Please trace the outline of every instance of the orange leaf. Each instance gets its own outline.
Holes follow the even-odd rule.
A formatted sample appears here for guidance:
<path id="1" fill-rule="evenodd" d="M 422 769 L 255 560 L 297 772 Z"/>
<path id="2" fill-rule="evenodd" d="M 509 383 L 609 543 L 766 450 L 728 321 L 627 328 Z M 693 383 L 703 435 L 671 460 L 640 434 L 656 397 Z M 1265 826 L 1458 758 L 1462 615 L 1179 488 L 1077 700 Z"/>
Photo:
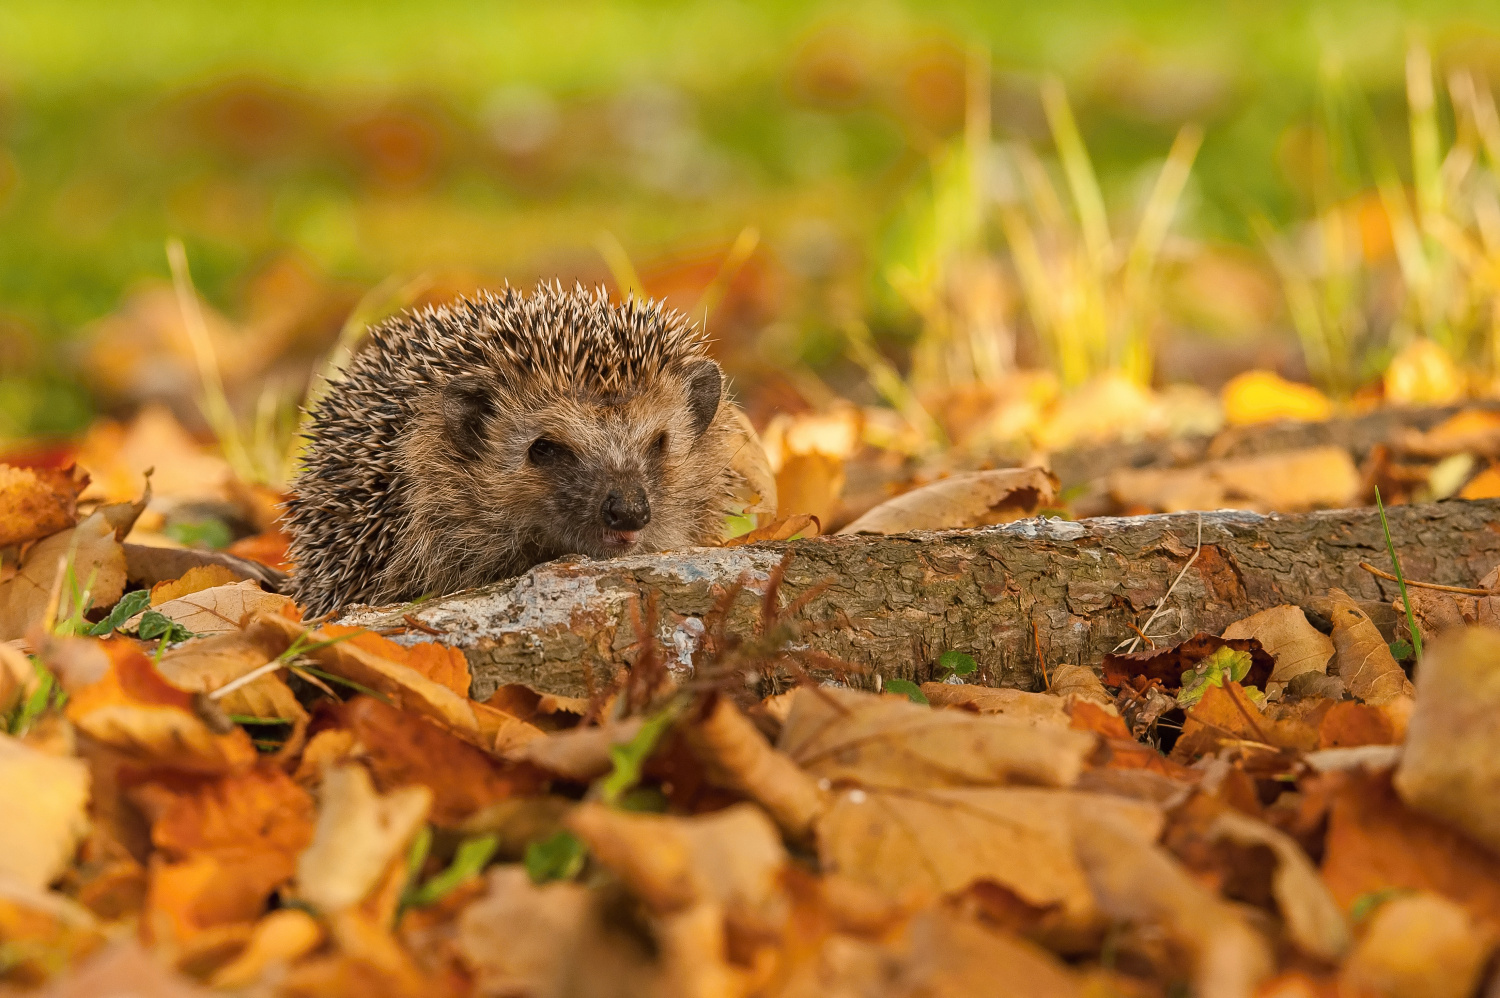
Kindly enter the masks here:
<path id="1" fill-rule="evenodd" d="M 1380 710 L 1369 705 L 1350 701 L 1343 701 L 1333 704 L 1322 718 L 1318 730 L 1320 749 L 1366 745 L 1388 745 L 1397 742 L 1392 725 L 1388 717 Z"/>
<path id="2" fill-rule="evenodd" d="M 1500 860 L 1455 830 L 1406 808 L 1392 789 L 1388 774 L 1335 773 L 1324 777 L 1310 789 L 1310 796 L 1322 791 L 1331 801 L 1321 873 L 1334 898 L 1347 912 L 1362 896 L 1393 888 L 1436 891 L 1463 906 L 1475 920 L 1500 932 Z"/>
<path id="3" fill-rule="evenodd" d="M 152 829 L 152 839 L 156 847 L 176 856 L 195 852 L 248 850 L 280 852 L 295 856 L 312 840 L 314 806 L 310 795 L 281 770 L 264 764 L 245 772 L 212 780 L 184 793 L 174 793 L 168 806 L 159 813 Z"/>
<path id="4" fill-rule="evenodd" d="M 286 534 L 274 530 L 237 540 L 226 549 L 227 553 L 283 571 L 291 571 L 293 567 L 288 554 L 289 538 Z"/>
<path id="5" fill-rule="evenodd" d="M 0 547 L 6 547 L 45 537 L 74 525 L 77 520 L 77 497 L 88 483 L 88 475 L 79 469 L 21 468 L 0 464 Z"/>
<path id="6" fill-rule="evenodd" d="M 95 643 L 106 652 L 107 666 L 98 680 L 71 689 L 65 715 L 83 732 L 139 762 L 192 772 L 218 772 L 247 767 L 258 758 L 249 736 L 239 726 L 224 734 L 216 734 L 193 712 L 191 695 L 167 684 L 135 641 L 123 637 Z"/>
<path id="7" fill-rule="evenodd" d="M 502 763 L 418 715 L 400 711 L 373 698 L 361 696 L 333 709 L 332 714 L 365 748 L 364 758 L 381 793 L 412 784 L 426 785 L 434 794 L 430 820 L 440 826 L 453 826 L 486 805 L 513 796 L 539 793 L 543 781 L 538 772 L 530 767 Z"/>
<path id="8" fill-rule="evenodd" d="M 467 661 L 461 650 L 433 642 L 426 642 L 409 645 L 402 645 L 369 631 L 354 627 L 330 624 L 321 628 L 318 635 L 320 640 L 328 640 L 350 635 L 344 642 L 386 659 L 403 665 L 452 690 L 460 696 L 467 697 L 471 679 Z"/>

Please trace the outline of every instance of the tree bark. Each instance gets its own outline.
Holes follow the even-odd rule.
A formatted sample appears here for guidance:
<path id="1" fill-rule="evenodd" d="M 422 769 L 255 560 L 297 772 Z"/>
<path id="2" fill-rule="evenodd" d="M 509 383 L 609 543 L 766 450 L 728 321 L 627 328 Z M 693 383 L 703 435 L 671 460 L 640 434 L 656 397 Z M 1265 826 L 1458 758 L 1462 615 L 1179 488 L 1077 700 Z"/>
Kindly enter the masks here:
<path id="1" fill-rule="evenodd" d="M 1070 521 L 1031 519 L 993 528 L 888 536 L 839 536 L 733 548 L 699 549 L 598 561 L 565 560 L 549 563 L 498 585 L 412 607 L 361 609 L 343 621 L 373 628 L 403 627 L 414 619 L 442 636 L 414 627 L 396 640 L 446 642 L 465 650 L 474 676 L 471 695 L 484 700 L 501 684 L 519 682 L 546 691 L 580 696 L 592 681 L 601 685 L 641 652 L 642 605 L 654 595 L 660 611 L 657 634 L 674 669 L 687 672 L 709 617 L 736 583 L 745 585 L 726 617 L 729 630 L 752 630 L 772 573 L 785 561 L 781 605 L 823 583 L 797 615 L 804 646 L 891 679 L 927 680 L 943 650 L 972 654 L 981 669 L 975 681 L 1034 689 L 1040 680 L 1039 651 L 1048 668 L 1063 663 L 1097 665 L 1104 654 L 1134 636 L 1172 589 L 1148 632 L 1159 644 L 1183 639 L 1200 630 L 1217 633 L 1233 620 L 1282 603 L 1301 603 L 1336 586 L 1363 600 L 1390 600 L 1396 586 L 1358 568 L 1360 560 L 1388 569 L 1390 560 L 1377 510 L 1366 508 L 1294 515 L 1264 515 L 1232 511 Z M 1407 578 L 1471 587 L 1500 561 L 1500 499 L 1405 506 L 1388 509 L 1391 534 Z"/>

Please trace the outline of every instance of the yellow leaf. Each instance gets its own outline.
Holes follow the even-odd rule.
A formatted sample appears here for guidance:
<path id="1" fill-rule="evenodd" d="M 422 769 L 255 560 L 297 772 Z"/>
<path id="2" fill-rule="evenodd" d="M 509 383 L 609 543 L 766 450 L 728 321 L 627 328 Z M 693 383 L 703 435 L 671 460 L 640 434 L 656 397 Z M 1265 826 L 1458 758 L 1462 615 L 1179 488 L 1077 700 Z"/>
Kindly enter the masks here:
<path id="1" fill-rule="evenodd" d="M 1398 404 L 1437 405 L 1451 404 L 1462 399 L 1466 391 L 1467 378 L 1446 351 L 1428 339 L 1422 338 L 1413 341 L 1399 351 L 1389 364 L 1384 376 L 1385 397 L 1387 402 Z"/>
<path id="2" fill-rule="evenodd" d="M 392 860 L 398 856 L 427 817 L 433 793 L 425 786 L 406 786 L 383 796 L 376 792 L 367 771 L 358 763 L 332 767 L 324 777 L 314 840 L 297 861 L 297 883 L 300 895 L 326 913 L 338 912 L 358 904 L 376 886 Z"/>
<path id="3" fill-rule="evenodd" d="M 0 584 L 0 640 L 20 638 L 43 622 L 51 593 L 59 577 L 59 571 L 71 555 L 75 581 L 80 590 L 87 589 L 92 607 L 107 607 L 116 602 L 123 593 L 126 579 L 125 553 L 103 511 L 96 511 L 73 528 L 56 533 L 34 545 L 27 553 L 16 576 Z M 64 584 L 57 619 L 65 619 L 73 612 L 72 595 Z"/>
<path id="4" fill-rule="evenodd" d="M 1223 387 L 1222 394 L 1226 419 L 1230 425 L 1242 425 L 1284 419 L 1304 421 L 1319 421 L 1328 419 L 1332 414 L 1332 405 L 1328 398 L 1314 386 L 1288 381 L 1272 371 L 1254 370 L 1236 376 Z"/>
<path id="5" fill-rule="evenodd" d="M 0 801 L 4 801 L 5 817 L 0 823 L 0 877 L 9 877 L 32 888 L 42 889 L 58 877 L 71 862 L 75 849 L 90 827 L 86 812 L 90 794 L 89 768 L 79 759 L 50 755 L 9 736 L 0 735 Z"/>

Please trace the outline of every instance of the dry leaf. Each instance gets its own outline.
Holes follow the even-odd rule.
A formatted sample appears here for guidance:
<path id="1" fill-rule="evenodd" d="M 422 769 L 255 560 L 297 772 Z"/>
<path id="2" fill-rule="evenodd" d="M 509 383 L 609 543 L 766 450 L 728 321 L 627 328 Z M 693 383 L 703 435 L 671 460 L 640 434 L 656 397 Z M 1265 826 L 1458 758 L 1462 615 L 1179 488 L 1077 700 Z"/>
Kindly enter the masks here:
<path id="1" fill-rule="evenodd" d="M 213 994 L 167 968 L 142 947 L 135 939 L 126 938 L 115 943 L 73 969 L 40 994 L 40 998 L 194 998 L 210 998 Z"/>
<path id="2" fill-rule="evenodd" d="M 254 639 L 283 650 L 300 637 L 312 642 L 306 653 L 323 669 L 366 686 L 389 698 L 397 708 L 410 709 L 442 723 L 463 739 L 487 751 L 502 754 L 544 734 L 540 729 L 484 704 L 471 701 L 447 685 L 430 678 L 412 666 L 388 659 L 359 645 L 360 638 L 334 641 L 336 635 L 324 628 L 310 633 L 301 625 L 278 615 L 258 614 L 246 627 Z M 446 650 L 440 657 L 447 662 Z"/>
<path id="3" fill-rule="evenodd" d="M 1298 719 L 1274 719 L 1261 713 L 1259 707 L 1246 696 L 1244 689 L 1239 683 L 1229 682 L 1221 686 L 1209 686 L 1202 699 L 1187 713 L 1182 733 L 1171 753 L 1172 760 L 1187 762 L 1214 751 L 1225 742 L 1250 741 L 1273 747 L 1310 751 L 1318 746 L 1318 732 Z"/>
<path id="4" fill-rule="evenodd" d="M 1071 726 L 1065 703 L 1060 697 L 1007 688 L 928 682 L 921 685 L 921 691 L 932 707 L 959 707 L 979 714 L 995 716 L 1008 720 L 1033 726 L 1052 725 L 1065 728 Z"/>
<path id="5" fill-rule="evenodd" d="M 743 444 L 735 449 L 731 462 L 731 470 L 739 475 L 748 494 L 741 498 L 746 504 L 743 512 L 749 514 L 775 514 L 778 508 L 777 480 L 770 464 L 766 450 L 747 415 L 738 406 L 730 405 Z"/>
<path id="6" fill-rule="evenodd" d="M 1114 701 L 1106 691 L 1097 674 L 1089 667 L 1064 663 L 1053 668 L 1047 692 L 1068 702 L 1078 699 L 1089 701 L 1105 706 L 1112 706 Z"/>
<path id="7" fill-rule="evenodd" d="M 525 762 L 544 771 L 574 782 L 587 783 L 609 772 L 612 766 L 610 750 L 613 746 L 628 744 L 639 732 L 642 724 L 641 718 L 632 718 L 624 721 L 551 733 L 528 741 L 504 753 L 505 758 L 513 762 Z"/>
<path id="8" fill-rule="evenodd" d="M 955 475 L 909 491 L 883 502 L 840 530 L 840 534 L 894 534 L 912 531 L 953 529 L 1003 523 L 1024 517 L 1055 501 L 1058 485 L 1056 477 L 1044 469 L 1033 467 L 981 471 Z"/>
<path id="9" fill-rule="evenodd" d="M 231 476 L 227 464 L 201 447 L 163 404 L 145 404 L 127 428 L 104 420 L 91 426 L 78 451 L 78 463 L 90 472 L 94 480 L 84 497 L 116 501 L 130 500 L 138 493 L 143 472 L 153 468 L 153 490 L 160 499 L 175 501 L 223 501 L 231 498 L 227 484 Z"/>
<path id="10" fill-rule="evenodd" d="M 257 563 L 282 572 L 290 572 L 293 568 L 289 555 L 290 537 L 279 530 L 272 530 L 238 540 L 225 549 L 225 553 L 241 559 Z"/>
<path id="11" fill-rule="evenodd" d="M 153 590 L 153 609 L 200 636 L 239 630 L 248 615 L 262 613 L 275 614 L 293 602 L 288 597 L 265 592 L 254 580 L 245 580 L 198 590 L 186 595 L 155 604 L 156 590 Z M 192 570 L 222 575 L 231 574 L 219 565 Z M 133 630 L 139 623 L 141 614 L 126 623 L 126 630 Z"/>
<path id="12" fill-rule="evenodd" d="M 739 926 L 776 933 L 788 913 L 780 877 L 788 858 L 777 829 L 758 807 L 744 802 L 703 816 L 683 817 L 626 812 L 595 803 L 583 803 L 568 816 L 567 825 L 588 846 L 592 855 L 619 876 L 633 894 L 657 913 L 677 912 L 704 902 L 713 902 Z"/>
<path id="13" fill-rule="evenodd" d="M 220 989 L 244 988 L 255 983 L 272 965 L 285 967 L 315 949 L 323 940 L 323 932 L 317 920 L 306 912 L 296 908 L 283 908 L 271 912 L 260 920 L 244 950 L 233 960 L 215 972 L 210 982 L 213 987 Z"/>
<path id="14" fill-rule="evenodd" d="M 1426 650 L 1418 670 L 1418 693 L 1406 739 L 1406 749 L 1394 779 L 1394 786 L 1408 806 L 1451 824 L 1500 855 L 1500 728 L 1495 724 L 1500 707 L 1500 631 L 1473 627 L 1444 637 Z"/>
<path id="15" fill-rule="evenodd" d="M 1322 875 L 1336 901 L 1347 911 L 1361 899 L 1393 889 L 1430 890 L 1460 904 L 1493 933 L 1500 934 L 1500 859 L 1448 826 L 1405 807 L 1392 789 L 1388 776 L 1348 771 L 1328 774 L 1307 788 L 1310 795 L 1329 801 Z"/>
<path id="16" fill-rule="evenodd" d="M 1113 687 L 1125 686 L 1136 676 L 1159 681 L 1164 689 L 1171 691 L 1181 688 L 1184 674 L 1223 648 L 1250 655 L 1251 664 L 1249 670 L 1240 681 L 1243 685 L 1262 687 L 1274 670 L 1274 661 L 1256 640 L 1250 638 L 1230 639 L 1201 632 L 1178 644 L 1125 654 L 1109 653 L 1103 659 L 1104 682 Z"/>
<path id="17" fill-rule="evenodd" d="M 126 558 L 113 529 L 102 510 L 93 513 L 72 529 L 53 534 L 30 548 L 22 560 L 18 574 L 0 585 L 0 641 L 24 637 L 33 628 L 41 625 L 46 613 L 51 593 L 70 557 L 78 589 L 87 591 L 92 607 L 112 606 L 123 594 L 126 581 Z M 73 595 L 64 583 L 56 619 L 65 619 L 73 613 Z"/>
<path id="18" fill-rule="evenodd" d="M 1465 395 L 1467 379 L 1448 352 L 1432 340 L 1425 337 L 1416 337 L 1401 348 L 1388 364 L 1384 373 L 1384 395 L 1387 403 L 1413 405 L 1450 405 Z"/>
<path id="19" fill-rule="evenodd" d="M 250 766 L 258 756 L 248 736 L 237 726 L 224 734 L 215 733 L 194 713 L 190 694 L 166 683 L 134 640 L 119 637 L 102 642 L 79 642 L 87 647 L 103 649 L 105 670 L 97 680 L 81 686 L 68 685 L 70 695 L 65 714 L 83 733 L 141 763 L 194 772 L 215 773 Z M 65 675 L 77 673 L 60 662 L 56 668 Z M 55 660 L 42 651 L 49 666 Z"/>
<path id="20" fill-rule="evenodd" d="M 788 540 L 800 534 L 806 537 L 817 537 L 821 530 L 821 525 L 817 517 L 809 514 L 801 513 L 787 516 L 724 542 L 723 546 L 728 547 L 742 546 L 746 544 Z"/>
<path id="21" fill-rule="evenodd" d="M 1255 614 L 1228 625 L 1222 634 L 1225 639 L 1255 639 L 1274 660 L 1275 666 L 1267 681 L 1284 683 L 1305 672 L 1325 672 L 1335 650 L 1332 640 L 1310 624 L 1301 608 L 1293 605 L 1281 605 Z"/>
<path id="22" fill-rule="evenodd" d="M 820 453 L 809 453 L 791 457 L 782 466 L 775 476 L 775 491 L 778 498 L 777 517 L 786 517 L 796 514 L 807 514 L 817 518 L 820 524 L 833 524 L 838 511 L 845 478 L 843 464 L 839 458 Z"/>
<path id="23" fill-rule="evenodd" d="M 384 795 L 377 795 L 368 772 L 358 764 L 330 767 L 324 777 L 314 840 L 297 860 L 296 877 L 299 894 L 327 914 L 355 906 L 371 892 L 393 859 L 402 854 L 412 836 L 427 818 L 432 792 L 423 786 L 408 786 Z"/>
<path id="24" fill-rule="evenodd" d="M 1318 609 L 1324 610 L 1333 623 L 1332 639 L 1336 650 L 1336 672 L 1350 693 L 1366 702 L 1381 705 L 1400 697 L 1412 697 L 1413 688 L 1376 626 L 1362 608 L 1341 589 L 1332 588 L 1326 601 L 1319 601 Z"/>
<path id="25" fill-rule="evenodd" d="M 717 697 L 699 722 L 687 727 L 688 743 L 708 768 L 709 779 L 759 802 L 789 838 L 802 841 L 810 835 L 812 824 L 824 806 L 823 795 L 814 779 L 802 770 L 787 756 L 773 748 L 759 731 L 727 697 Z"/>
<path id="26" fill-rule="evenodd" d="M 166 602 L 218 586 L 227 585 L 240 581 L 240 577 L 223 565 L 207 564 L 192 567 L 178 579 L 160 582 L 152 586 L 150 592 L 150 605 L 154 607 Z"/>
<path id="27" fill-rule="evenodd" d="M 1319 421 L 1328 419 L 1334 412 L 1330 400 L 1314 386 L 1289 381 L 1270 370 L 1251 370 L 1237 375 L 1225 384 L 1221 392 L 1226 421 L 1231 427 L 1278 420 Z"/>
<path id="28" fill-rule="evenodd" d="M 33 691 L 39 681 L 36 671 L 27 655 L 8 642 L 0 641 L 0 715 L 6 715 L 21 699 Z"/>
<path id="29" fill-rule="evenodd" d="M 476 976 L 476 991 L 482 995 L 524 995 L 547 998 L 560 994 L 569 958 L 575 953 L 591 903 L 590 891 L 581 884 L 564 881 L 535 886 L 520 866 L 499 866 L 489 870 L 486 895 L 465 908 L 459 919 L 458 947 Z"/>
<path id="30" fill-rule="evenodd" d="M 779 737 L 778 748 L 814 776 L 835 780 L 854 780 L 875 786 L 922 788 L 995 785 L 1016 782 L 1066 787 L 1075 781 L 1097 740 L 1086 733 L 1048 726 L 1042 727 L 956 711 L 931 709 L 902 699 L 881 697 L 846 689 L 822 688 L 817 695 L 799 695 Z"/>
<path id="31" fill-rule="evenodd" d="M 1004 993 L 1029 998 L 1083 998 L 1086 992 L 1081 981 L 1063 961 L 1035 943 L 979 925 L 974 920 L 961 918 L 947 908 L 935 906 L 914 917 L 904 941 L 905 957 L 886 994 L 928 998 L 955 998 L 994 993 L 999 982 L 1004 982 Z"/>
<path id="32" fill-rule="evenodd" d="M 1102 913 L 1119 923 L 1152 927 L 1192 955 L 1192 993 L 1199 998 L 1250 998 L 1261 981 L 1270 976 L 1275 966 L 1274 955 L 1265 939 L 1250 926 L 1240 912 L 1199 883 L 1149 836 L 1141 836 L 1139 828 L 1123 825 L 1116 816 L 1099 809 L 1080 813 L 1074 827 L 1074 842 L 1078 858 Z"/>
<path id="33" fill-rule="evenodd" d="M 1361 491 L 1361 478 L 1347 449 L 1327 446 L 1204 462 L 1188 468 L 1119 469 L 1110 473 L 1107 480 L 1110 494 L 1121 506 L 1164 512 L 1231 508 L 1270 512 L 1289 512 L 1352 506 Z"/>
<path id="34" fill-rule="evenodd" d="M 1428 431 L 1405 429 L 1398 433 L 1395 443 L 1401 451 L 1417 457 L 1439 458 L 1462 453 L 1475 453 L 1493 457 L 1500 456 L 1500 411 L 1470 408 L 1456 413 Z"/>
<path id="35" fill-rule="evenodd" d="M 1057 909 L 1063 922 L 1056 931 L 1074 935 L 1097 927 L 1095 901 L 1073 851 L 1076 825 L 1087 814 L 1109 813 L 1135 830 L 1147 842 L 1161 832 L 1162 812 L 1154 805 L 1107 795 L 1029 788 L 878 791 L 857 789 L 840 792 L 818 824 L 818 852 L 823 871 L 846 875 L 894 898 L 918 901 L 959 891 L 982 879 L 1004 885 L 1032 906 Z"/>
<path id="36" fill-rule="evenodd" d="M 88 483 L 88 476 L 79 469 L 21 468 L 0 464 L 0 548 L 32 541 L 71 527 L 76 523 L 78 495 Z"/>
<path id="37" fill-rule="evenodd" d="M 1377 908 L 1355 950 L 1341 971 L 1340 982 L 1354 993 L 1379 995 L 1383 998 L 1467 998 L 1475 994 L 1485 964 L 1494 946 L 1494 937 L 1473 923 L 1462 908 L 1436 894 L 1417 894 L 1388 900 Z"/>
<path id="38" fill-rule="evenodd" d="M 1382 709 L 1351 701 L 1341 701 L 1331 705 L 1323 715 L 1318 727 L 1318 749 L 1345 748 L 1369 745 L 1390 745 L 1397 741 L 1391 719 Z"/>
<path id="39" fill-rule="evenodd" d="M 1350 945 L 1351 936 L 1345 919 L 1302 847 L 1284 833 L 1230 808 L 1225 808 L 1215 817 L 1208 836 L 1228 839 L 1242 846 L 1265 846 L 1277 858 L 1271 888 L 1291 940 L 1303 952 L 1315 958 L 1335 962 Z"/>
<path id="40" fill-rule="evenodd" d="M 326 717 L 351 733 L 363 748 L 362 756 L 378 789 L 384 793 L 403 786 L 421 785 L 432 791 L 430 822 L 441 827 L 453 827 L 490 804 L 516 796 L 540 793 L 544 780 L 532 768 L 502 763 L 433 722 L 416 714 L 402 712 L 369 696 L 359 696 L 326 712 Z"/>
<path id="41" fill-rule="evenodd" d="M 367 651 L 388 661 L 407 666 L 428 679 L 448 688 L 461 697 L 467 698 L 471 682 L 471 675 L 466 657 L 460 649 L 434 642 L 424 641 L 403 645 L 361 628 L 330 624 L 323 627 L 320 632 L 328 639 L 341 639 L 341 642 Z"/>
<path id="42" fill-rule="evenodd" d="M 5 819 L 0 822 L 0 877 L 8 877 L 31 888 L 42 889 L 63 873 L 89 827 L 86 809 L 89 801 L 90 775 L 87 766 L 78 759 L 51 755 L 0 733 L 0 801 L 4 802 Z"/>
<path id="43" fill-rule="evenodd" d="M 277 655 L 239 630 L 188 642 L 164 655 L 156 667 L 168 683 L 184 691 L 210 693 L 273 661 Z M 270 672 L 242 685 L 216 701 L 225 713 L 267 719 L 278 718 L 291 722 L 296 730 L 308 723 L 308 714 L 287 684 L 277 672 Z"/>

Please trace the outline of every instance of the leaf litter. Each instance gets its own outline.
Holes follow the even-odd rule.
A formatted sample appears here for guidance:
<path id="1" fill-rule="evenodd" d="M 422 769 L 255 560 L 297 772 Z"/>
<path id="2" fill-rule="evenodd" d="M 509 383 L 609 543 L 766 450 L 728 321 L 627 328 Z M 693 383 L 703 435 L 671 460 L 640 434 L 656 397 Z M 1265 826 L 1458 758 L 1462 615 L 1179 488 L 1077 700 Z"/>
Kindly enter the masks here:
<path id="1" fill-rule="evenodd" d="M 134 573 L 121 543 L 148 504 L 129 500 L 77 510 L 82 476 L 6 480 L 28 496 L 5 526 L 22 538 L 19 570 L 0 586 L 10 642 L 0 646 L 0 792 L 13 804 L 0 831 L 0 982 L 64 995 L 96 993 L 102 980 L 151 994 L 557 996 L 578 994 L 1171 996 L 1470 995 L 1486 981 L 1500 935 L 1500 840 L 1493 726 L 1500 643 L 1489 629 L 1495 573 L 1464 593 L 1410 586 L 1392 608 L 1427 639 L 1415 684 L 1363 605 L 1337 589 L 1305 606 L 1276 606 L 1212 633 L 1089 664 L 1056 663 L 1042 693 L 978 686 L 975 660 L 956 651 L 936 655 L 933 681 L 873 693 L 853 666 L 832 686 L 808 680 L 798 630 L 771 595 L 755 635 L 730 635 L 715 621 L 695 655 L 694 680 L 679 686 L 653 643 L 655 608 L 639 608 L 637 667 L 577 700 L 515 685 L 473 702 L 467 660 L 413 620 L 402 638 L 302 618 L 296 605 L 218 560 L 189 560 L 171 577 Z M 853 529 L 879 532 L 1002 521 L 1055 499 L 1053 479 L 998 472 L 906 492 Z M 819 529 L 811 515 L 791 515 L 753 529 L 748 542 L 782 540 Z M 748 692 L 773 672 L 791 680 L 791 690 L 759 701 Z"/>

